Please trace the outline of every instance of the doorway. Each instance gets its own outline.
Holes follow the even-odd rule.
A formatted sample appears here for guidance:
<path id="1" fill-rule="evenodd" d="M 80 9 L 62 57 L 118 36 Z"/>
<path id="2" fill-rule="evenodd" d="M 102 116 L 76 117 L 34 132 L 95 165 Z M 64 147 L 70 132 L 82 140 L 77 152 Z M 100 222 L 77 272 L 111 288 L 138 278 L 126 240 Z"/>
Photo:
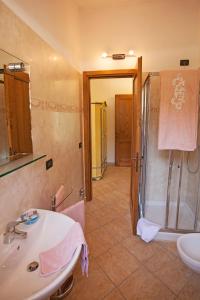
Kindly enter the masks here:
<path id="1" fill-rule="evenodd" d="M 140 154 L 140 134 L 141 130 L 140 126 L 141 106 L 141 99 L 142 77 L 142 59 L 141 56 L 138 60 L 136 69 L 131 69 L 95 71 L 91 71 L 83 72 L 83 123 L 84 145 L 84 163 L 85 185 L 85 193 L 86 201 L 92 201 L 92 161 L 91 134 L 91 94 L 90 85 L 91 79 L 100 78 L 132 78 L 133 80 L 132 121 L 131 142 L 131 165 L 130 206 L 130 210 L 132 222 L 132 227 L 134 235 L 136 232 L 136 226 L 138 218 L 139 179 L 141 155 Z"/>

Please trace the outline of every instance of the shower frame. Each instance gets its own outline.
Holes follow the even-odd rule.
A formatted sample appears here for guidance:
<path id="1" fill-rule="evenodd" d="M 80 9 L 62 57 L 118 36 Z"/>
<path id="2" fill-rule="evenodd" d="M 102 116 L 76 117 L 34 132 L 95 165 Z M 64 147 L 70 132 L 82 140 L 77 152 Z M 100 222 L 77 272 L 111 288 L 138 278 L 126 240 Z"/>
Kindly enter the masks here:
<path id="1" fill-rule="evenodd" d="M 148 126 L 149 122 L 150 106 L 150 100 L 151 78 L 154 76 L 158 76 L 161 74 L 158 72 L 149 72 L 143 84 L 142 91 L 142 102 L 141 121 L 142 125 L 141 136 L 141 149 L 142 157 L 140 178 L 139 189 L 139 217 L 145 217 L 145 207 L 146 199 L 145 199 L 147 171 L 147 158 L 148 136 L 148 130 L 149 130 Z M 200 197 L 198 192 L 198 196 L 195 211 L 194 225 L 193 229 L 184 229 L 178 228 L 179 212 L 180 205 L 181 201 L 181 196 L 180 198 L 181 193 L 182 179 L 182 172 L 184 156 L 184 151 L 180 151 L 181 160 L 180 169 L 178 188 L 178 195 L 176 211 L 176 224 L 175 228 L 170 228 L 168 225 L 169 216 L 170 210 L 169 212 L 170 200 L 170 191 L 172 171 L 174 159 L 174 154 L 172 150 L 170 150 L 169 153 L 168 179 L 167 186 L 167 192 L 165 206 L 165 222 L 164 227 L 160 230 L 161 232 L 176 233 L 187 233 L 198 232 L 197 229 L 198 217 L 200 206 Z"/>

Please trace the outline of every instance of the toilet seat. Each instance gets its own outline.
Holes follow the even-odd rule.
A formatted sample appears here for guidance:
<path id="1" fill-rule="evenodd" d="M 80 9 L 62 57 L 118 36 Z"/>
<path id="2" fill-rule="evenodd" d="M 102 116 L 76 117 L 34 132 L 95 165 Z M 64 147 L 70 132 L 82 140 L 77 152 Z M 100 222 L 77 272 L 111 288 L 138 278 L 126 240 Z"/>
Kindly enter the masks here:
<path id="1" fill-rule="evenodd" d="M 185 234 L 178 238 L 177 243 L 177 249 L 180 256 L 182 260 L 188 267 L 197 272 L 200 273 L 200 233 L 192 233 L 190 234 Z"/>

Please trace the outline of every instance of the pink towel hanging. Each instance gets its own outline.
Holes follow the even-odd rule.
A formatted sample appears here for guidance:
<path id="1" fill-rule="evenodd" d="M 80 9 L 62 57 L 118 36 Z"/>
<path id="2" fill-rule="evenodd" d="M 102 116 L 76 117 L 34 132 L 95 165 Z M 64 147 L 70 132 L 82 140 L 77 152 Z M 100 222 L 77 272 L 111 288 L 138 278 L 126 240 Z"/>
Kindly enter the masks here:
<path id="1" fill-rule="evenodd" d="M 60 212 L 68 216 L 77 222 L 79 222 L 82 227 L 83 231 L 84 230 L 85 224 L 85 214 L 84 205 L 84 201 L 82 200 L 67 208 Z"/>
<path id="2" fill-rule="evenodd" d="M 173 150 L 194 151 L 197 145 L 197 133 L 198 111 L 199 78 L 199 74 L 198 70 L 181 70 L 179 71 L 164 71 L 160 72 L 161 84 L 161 92 L 160 109 L 159 124 L 158 147 L 159 150 Z"/>
<path id="3" fill-rule="evenodd" d="M 83 231 L 84 230 L 85 222 L 85 211 L 84 206 L 85 208 L 84 201 L 84 200 L 78 202 L 68 207 L 61 211 L 59 207 L 57 207 L 64 199 L 65 198 L 64 193 L 64 187 L 62 184 L 59 189 L 55 195 L 55 201 L 56 211 L 64 214 L 68 216 L 74 220 L 74 221 L 79 222 L 82 227 Z"/>

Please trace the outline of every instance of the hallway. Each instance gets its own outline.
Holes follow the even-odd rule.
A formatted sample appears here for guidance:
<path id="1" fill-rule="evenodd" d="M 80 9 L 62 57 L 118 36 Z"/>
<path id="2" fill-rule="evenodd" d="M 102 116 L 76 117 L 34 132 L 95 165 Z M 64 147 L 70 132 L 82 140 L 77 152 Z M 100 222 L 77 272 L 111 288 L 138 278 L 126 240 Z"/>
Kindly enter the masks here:
<path id="1" fill-rule="evenodd" d="M 147 244 L 140 240 L 139 238 L 132 235 L 129 208 L 130 172 L 130 168 L 112 166 L 108 167 L 102 180 L 93 182 L 93 201 L 86 204 L 86 238 L 89 246 L 90 256 L 89 274 L 88 278 L 82 276 L 79 263 L 75 271 L 75 283 L 72 293 L 65 299 L 74 300 L 98 300 L 102 299 L 109 300 L 119 300 L 126 299 L 131 300 L 140 299 L 144 300 L 155 299 L 155 300 L 172 299 L 200 299 L 200 292 L 199 281 L 200 277 L 184 266 L 178 257 L 176 250 L 176 244 L 172 242 L 154 242 Z"/>

